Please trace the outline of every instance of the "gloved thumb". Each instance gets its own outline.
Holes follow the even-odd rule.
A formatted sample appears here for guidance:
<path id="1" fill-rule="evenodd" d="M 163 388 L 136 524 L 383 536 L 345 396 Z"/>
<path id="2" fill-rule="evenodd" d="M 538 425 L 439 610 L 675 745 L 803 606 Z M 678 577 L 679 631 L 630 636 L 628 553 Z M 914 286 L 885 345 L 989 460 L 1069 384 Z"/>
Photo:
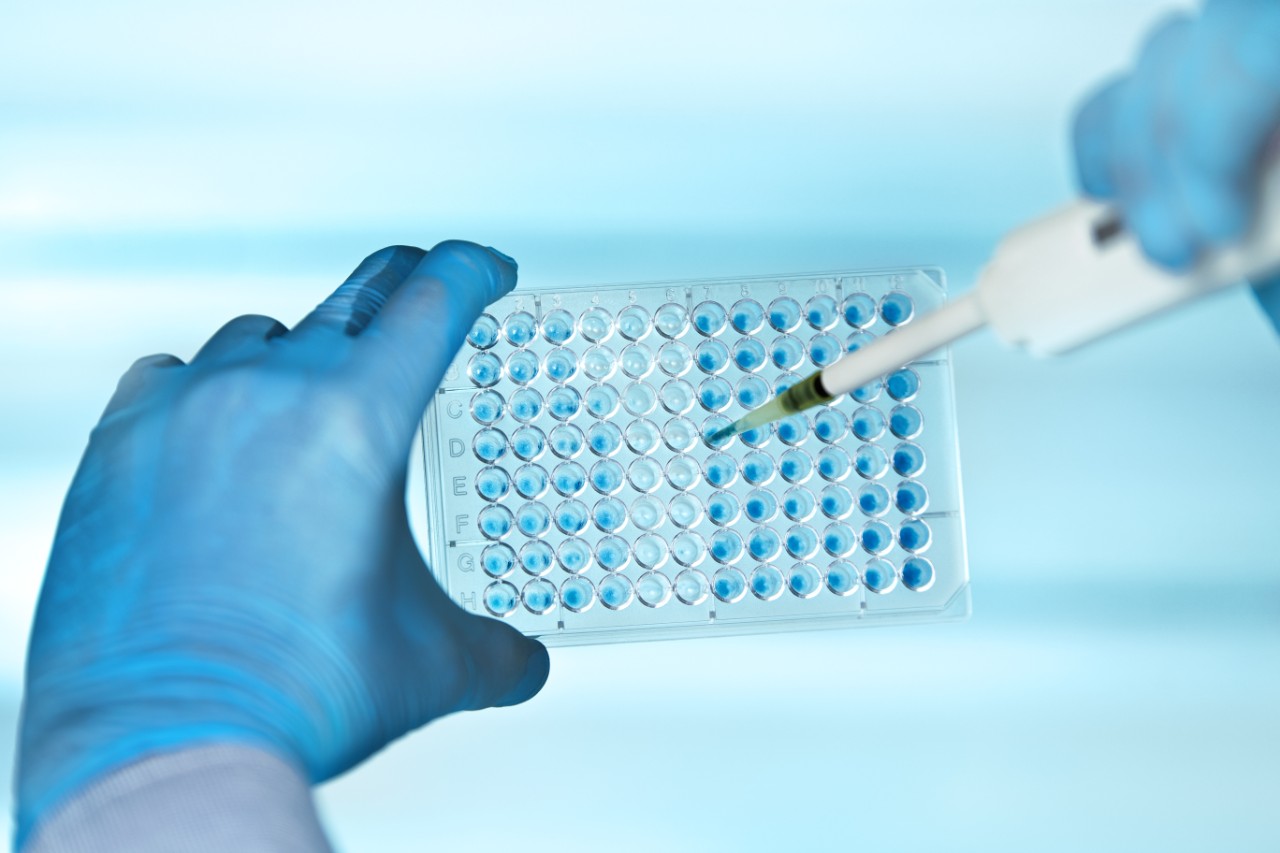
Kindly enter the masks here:
<path id="1" fill-rule="evenodd" d="M 462 639 L 471 657 L 473 685 L 466 693 L 462 710 L 477 710 L 482 708 L 511 706 L 527 701 L 540 691 L 548 677 L 550 663 L 546 648 L 539 642 L 525 636 L 509 624 L 484 616 L 463 614 Z"/>

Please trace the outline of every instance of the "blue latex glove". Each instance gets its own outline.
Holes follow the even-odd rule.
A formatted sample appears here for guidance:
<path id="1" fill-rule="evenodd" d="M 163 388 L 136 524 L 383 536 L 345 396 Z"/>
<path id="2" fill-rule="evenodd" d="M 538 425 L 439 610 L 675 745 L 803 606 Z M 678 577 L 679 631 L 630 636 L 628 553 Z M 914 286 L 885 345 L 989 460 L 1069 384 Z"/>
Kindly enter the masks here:
<path id="1" fill-rule="evenodd" d="M 1151 33 L 1132 72 L 1101 87 L 1080 109 L 1074 126 L 1074 144 L 1080 183 L 1085 194 L 1117 203 L 1146 254 L 1157 263 L 1173 269 L 1186 269 L 1203 251 L 1237 240 L 1250 226 L 1258 163 L 1280 128 L 1280 3 L 1275 0 L 1208 0 L 1200 16 L 1175 15 Z M 1280 288 L 1259 284 L 1260 302 L 1280 324 Z"/>
<path id="2" fill-rule="evenodd" d="M 333 295 L 290 332 L 269 317 L 245 316 L 227 323 L 187 365 L 168 354 L 141 359 L 126 373 L 95 430 L 65 502 L 37 611 L 30 645 L 17 777 L 19 846 L 42 816 L 92 779 L 150 752 L 221 740 L 257 744 L 297 764 L 315 783 L 343 773 L 396 738 L 446 713 L 522 702 L 537 693 L 549 673 L 546 650 L 502 622 L 464 613 L 437 586 L 414 543 L 405 511 L 406 466 L 416 425 L 447 367 L 482 308 L 514 287 L 517 266 L 506 256 L 470 243 L 447 242 L 430 251 L 396 246 L 371 255 Z"/>

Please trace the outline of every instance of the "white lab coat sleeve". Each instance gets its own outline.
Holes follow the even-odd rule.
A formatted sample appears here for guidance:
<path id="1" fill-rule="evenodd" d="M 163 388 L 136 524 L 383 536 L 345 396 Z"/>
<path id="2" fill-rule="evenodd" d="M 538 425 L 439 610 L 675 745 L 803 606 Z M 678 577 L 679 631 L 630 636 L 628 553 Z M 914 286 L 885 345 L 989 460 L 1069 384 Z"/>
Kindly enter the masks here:
<path id="1" fill-rule="evenodd" d="M 21 853 L 79 853 L 83 851 L 147 853 L 308 853 L 332 853 L 316 811 L 307 779 L 296 768 L 268 751 L 241 745 L 210 745 L 157 754 L 129 764 L 96 781 L 61 805 L 37 825 Z"/>

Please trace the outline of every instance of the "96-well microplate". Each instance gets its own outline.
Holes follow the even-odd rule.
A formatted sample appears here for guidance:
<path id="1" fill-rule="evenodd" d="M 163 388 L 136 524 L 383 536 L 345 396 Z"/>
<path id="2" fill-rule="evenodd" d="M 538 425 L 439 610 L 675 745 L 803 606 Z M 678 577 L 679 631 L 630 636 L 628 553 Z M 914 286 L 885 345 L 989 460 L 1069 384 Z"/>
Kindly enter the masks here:
<path id="1" fill-rule="evenodd" d="M 950 362 L 945 351 L 819 407 L 714 446 L 705 438 L 811 372 L 945 302 L 941 271 L 913 269 L 733 280 L 517 291 L 488 307 L 448 371 L 423 425 L 429 559 L 438 579 L 455 601 L 553 643 L 601 642 L 951 618 L 968 614 L 968 583 Z"/>

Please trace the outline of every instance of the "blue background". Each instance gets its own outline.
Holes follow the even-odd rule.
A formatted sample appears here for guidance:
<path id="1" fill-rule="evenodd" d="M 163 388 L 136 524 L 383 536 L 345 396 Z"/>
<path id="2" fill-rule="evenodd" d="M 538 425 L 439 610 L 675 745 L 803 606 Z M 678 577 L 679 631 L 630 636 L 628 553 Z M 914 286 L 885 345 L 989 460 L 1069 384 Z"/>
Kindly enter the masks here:
<path id="1" fill-rule="evenodd" d="M 518 257 L 526 283 L 585 283 L 937 263 L 963 291 L 1003 231 L 1071 196 L 1068 117 L 1087 87 L 1124 66 L 1166 5 L 1148 2 L 730 2 L 571 3 L 247 2 L 183 3 L 9 3 L 0 14 L 0 633 L 0 757 L 7 756 L 20 695 L 22 647 L 62 492 L 114 380 L 136 355 L 169 350 L 187 358 L 225 318 L 254 311 L 296 321 L 374 247 L 458 236 L 491 243 Z M 549 686 L 528 707 L 441 720 L 320 792 L 334 839 L 350 850 L 489 849 L 553 850 L 886 849 L 1275 849 L 1279 847 L 1280 575 L 1273 530 L 1280 501 L 1280 344 L 1246 292 L 1236 290 L 1059 361 L 1035 362 L 980 335 L 954 350 L 975 612 L 966 624 L 555 650 Z"/>

